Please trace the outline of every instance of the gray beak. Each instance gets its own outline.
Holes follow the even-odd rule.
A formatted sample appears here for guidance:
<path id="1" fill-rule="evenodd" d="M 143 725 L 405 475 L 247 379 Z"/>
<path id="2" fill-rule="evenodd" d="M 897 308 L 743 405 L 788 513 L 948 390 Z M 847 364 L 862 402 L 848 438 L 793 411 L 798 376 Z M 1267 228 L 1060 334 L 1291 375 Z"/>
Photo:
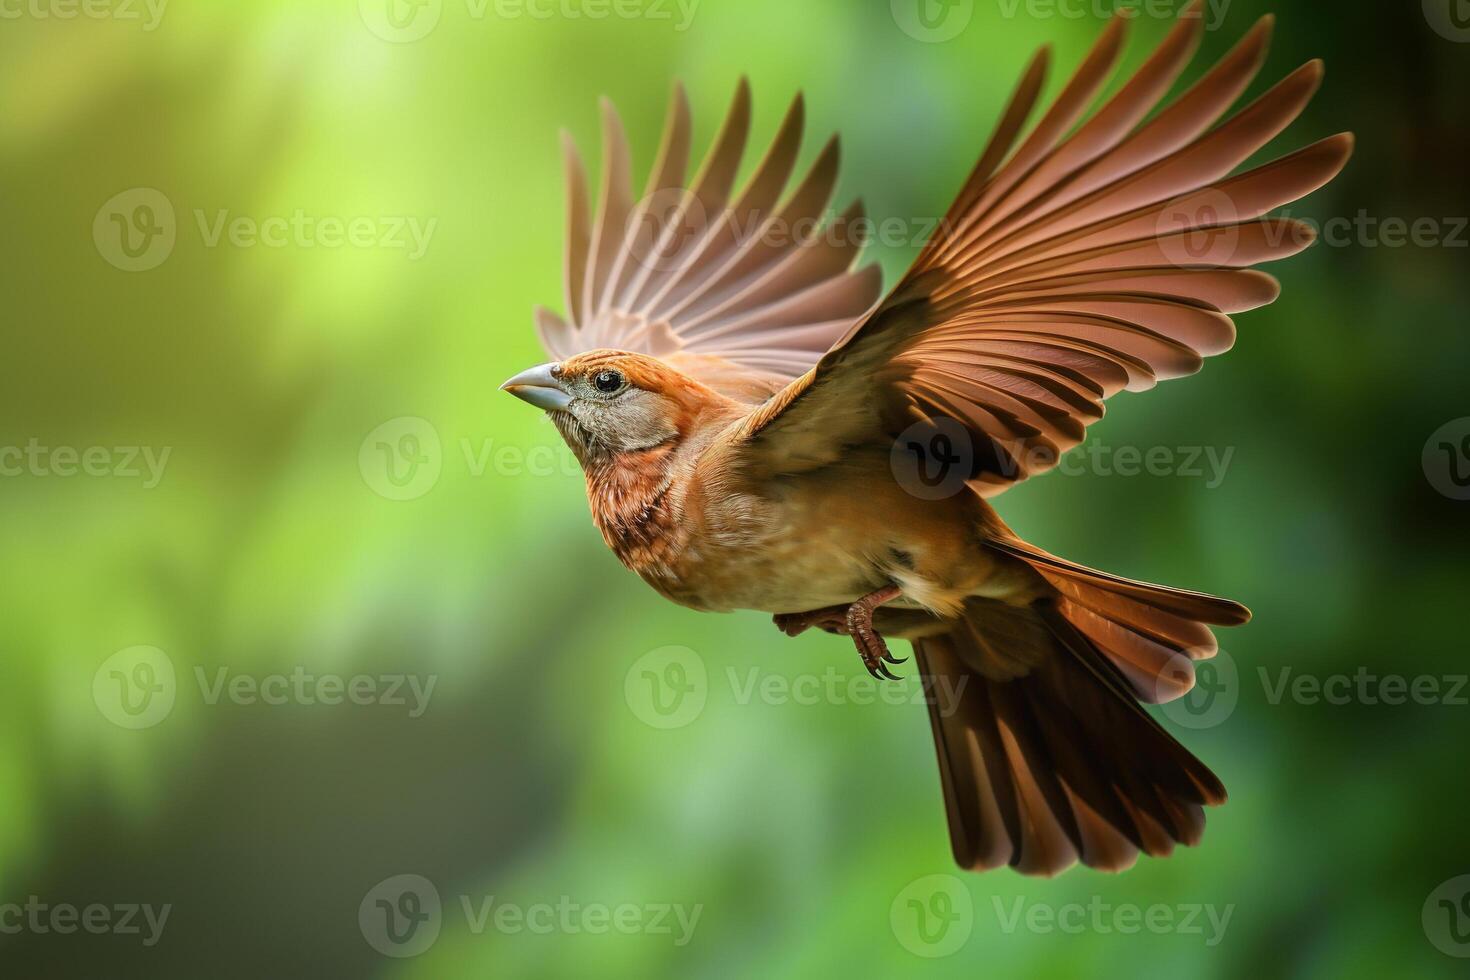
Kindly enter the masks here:
<path id="1" fill-rule="evenodd" d="M 504 390 L 534 406 L 547 411 L 566 411 L 573 399 L 552 372 L 559 366 L 555 363 L 548 363 L 527 370 L 511 378 L 500 387 Z"/>

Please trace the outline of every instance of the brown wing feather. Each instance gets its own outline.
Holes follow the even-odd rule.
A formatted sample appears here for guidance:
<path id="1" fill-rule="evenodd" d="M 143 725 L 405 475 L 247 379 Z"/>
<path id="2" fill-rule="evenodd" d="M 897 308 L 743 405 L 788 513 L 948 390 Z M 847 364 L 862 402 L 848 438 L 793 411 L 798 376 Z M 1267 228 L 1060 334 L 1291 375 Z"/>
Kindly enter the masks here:
<path id="1" fill-rule="evenodd" d="M 604 154 L 596 213 L 590 208 L 586 168 L 567 139 L 568 219 L 565 276 L 566 320 L 543 308 L 536 311 L 537 332 L 550 355 L 563 359 L 600 347 L 629 350 L 670 360 L 723 393 L 756 404 L 811 367 L 877 300 L 882 281 L 877 266 L 854 271 L 862 241 L 847 230 L 863 217 L 858 204 L 828 223 L 824 213 L 835 185 L 839 155 L 835 138 L 789 197 L 805 119 L 803 99 L 795 99 L 768 151 L 742 189 L 735 191 L 736 176 L 749 139 L 752 112 L 749 86 L 742 80 L 726 120 L 696 176 L 686 184 L 690 142 L 690 113 L 682 86 L 674 89 L 660 151 L 641 200 L 633 201 L 628 146 L 621 121 L 611 103 L 603 102 Z"/>
<path id="2" fill-rule="evenodd" d="M 1141 69 L 1094 114 L 1082 116 L 1120 55 L 1126 20 L 1115 18 L 1049 110 L 1013 151 L 1038 89 L 1044 54 L 1029 66 L 996 132 L 941 229 L 891 295 L 808 372 L 751 415 L 735 438 L 747 440 L 749 465 L 772 472 L 823 464 L 819 438 L 838 445 L 890 438 L 915 421 L 948 416 L 965 426 L 975 445 L 971 487 L 990 495 L 1053 465 L 1102 414 L 1106 397 L 1189 374 L 1235 342 L 1232 314 L 1266 305 L 1279 293 L 1275 280 L 1248 267 L 1294 255 L 1314 240 L 1306 224 L 1268 214 L 1329 182 L 1345 164 L 1353 148 L 1350 135 L 1334 136 L 1233 177 L 1232 171 L 1289 126 L 1321 84 L 1321 63 L 1312 61 L 1216 126 L 1263 63 L 1271 21 L 1265 18 L 1211 70 L 1172 104 L 1144 123 L 1197 48 L 1201 24 L 1195 3 Z"/>

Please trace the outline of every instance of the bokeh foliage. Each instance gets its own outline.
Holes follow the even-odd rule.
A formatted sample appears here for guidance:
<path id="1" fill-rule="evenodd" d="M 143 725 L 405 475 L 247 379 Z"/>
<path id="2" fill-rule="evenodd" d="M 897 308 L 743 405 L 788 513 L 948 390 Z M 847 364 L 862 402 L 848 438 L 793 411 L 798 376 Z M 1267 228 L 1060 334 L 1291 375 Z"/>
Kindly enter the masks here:
<path id="1" fill-rule="evenodd" d="M 1120 573 L 1228 594 L 1254 607 L 1256 622 L 1223 638 L 1243 681 L 1228 723 L 1182 735 L 1233 791 L 1199 847 L 1112 878 L 1080 869 L 1048 883 L 1001 872 L 962 879 L 976 907 L 974 936 L 952 957 L 915 958 L 889 928 L 890 903 L 915 878 L 952 871 L 927 720 L 920 705 L 741 703 L 726 678 L 860 670 L 846 642 L 820 635 L 785 641 L 762 615 L 704 616 L 669 605 L 620 568 L 591 527 L 575 473 L 525 473 L 513 460 L 557 444 L 552 428 L 496 386 L 541 357 L 530 324 L 535 303 L 560 307 L 561 176 L 557 129 L 565 125 L 595 161 L 599 94 L 623 108 L 640 174 L 650 165 L 671 80 L 687 82 L 702 147 L 742 72 L 756 91 L 758 141 L 798 89 L 809 97 L 808 161 L 828 131 L 844 133 L 843 197 L 861 194 L 873 216 L 938 216 L 950 200 L 1030 51 L 1050 41 L 1065 73 L 1100 29 L 1089 2 L 1073 18 L 977 0 L 969 28 L 944 44 L 909 37 L 881 0 L 702 0 L 686 30 L 667 18 L 475 17 L 463 0 L 444 0 L 440 24 L 422 41 L 393 44 L 370 32 L 355 0 L 173 1 L 153 31 L 123 20 L 21 15 L 0 21 L 0 250 L 6 283 L 0 445 L 169 447 L 163 480 L 20 475 L 0 482 L 0 901 L 172 903 L 164 940 L 150 950 L 119 936 L 0 935 L 0 974 L 19 977 L 956 976 L 1434 977 L 1456 975 L 1419 923 L 1423 901 L 1444 880 L 1470 871 L 1464 758 L 1470 707 L 1270 703 L 1257 669 L 1442 676 L 1465 673 L 1466 507 L 1435 492 L 1420 467 L 1425 439 L 1467 408 L 1466 249 L 1321 245 L 1281 267 L 1282 301 L 1241 318 L 1241 343 L 1197 378 L 1116 400 L 1092 436 L 1112 446 L 1230 448 L 1232 465 L 1218 488 L 1182 477 L 1045 476 L 1004 496 L 1001 513 L 1042 547 Z M 1288 140 L 1356 130 L 1359 152 L 1342 179 L 1291 210 L 1308 219 L 1464 216 L 1470 47 L 1431 31 L 1419 6 L 1235 0 L 1204 50 L 1217 56 L 1263 12 L 1280 14 L 1268 80 L 1317 55 L 1329 64 L 1325 88 Z M 261 675 L 300 667 L 318 673 L 435 675 L 434 701 L 419 719 L 387 706 L 205 704 L 192 683 L 195 668 Z M 702 904 L 690 944 L 657 935 L 474 934 L 456 912 L 458 895 L 518 902 Z M 423 258 L 390 248 L 209 247 L 195 215 L 293 215 L 410 216 L 437 224 Z M 1234 906 L 1223 942 L 1176 934 L 1002 930 L 993 909 L 1029 902 Z M 381 958 L 358 931 L 357 904 L 377 881 L 407 872 L 432 878 L 450 908 L 436 946 L 411 961 Z M 93 673 L 113 652 L 139 644 L 164 649 L 180 672 L 179 702 L 165 723 L 136 732 L 113 726 L 93 703 Z M 103 201 L 136 186 L 159 189 L 177 210 L 177 246 L 158 269 L 128 274 L 100 256 L 91 228 Z M 628 708 L 624 678 L 638 657 L 669 644 L 694 649 L 711 677 L 708 707 L 686 728 L 655 730 Z M 442 477 L 424 497 L 390 501 L 363 480 L 358 449 L 378 424 L 423 417 L 442 438 Z M 1135 66 L 1168 23 L 1141 16 L 1127 59 Z M 893 281 L 915 249 L 883 246 L 873 252 Z"/>

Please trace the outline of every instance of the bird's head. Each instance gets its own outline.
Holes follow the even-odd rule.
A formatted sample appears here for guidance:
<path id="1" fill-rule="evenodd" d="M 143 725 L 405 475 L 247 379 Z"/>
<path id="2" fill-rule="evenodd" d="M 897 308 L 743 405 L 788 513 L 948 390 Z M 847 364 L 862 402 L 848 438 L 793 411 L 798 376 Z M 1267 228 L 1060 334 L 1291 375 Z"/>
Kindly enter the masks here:
<path id="1" fill-rule="evenodd" d="M 677 443 L 692 432 L 702 416 L 727 400 L 656 358 L 620 350 L 595 350 L 562 361 L 535 366 L 503 383 L 502 389 L 547 412 L 583 466 L 615 460 L 619 456 Z"/>

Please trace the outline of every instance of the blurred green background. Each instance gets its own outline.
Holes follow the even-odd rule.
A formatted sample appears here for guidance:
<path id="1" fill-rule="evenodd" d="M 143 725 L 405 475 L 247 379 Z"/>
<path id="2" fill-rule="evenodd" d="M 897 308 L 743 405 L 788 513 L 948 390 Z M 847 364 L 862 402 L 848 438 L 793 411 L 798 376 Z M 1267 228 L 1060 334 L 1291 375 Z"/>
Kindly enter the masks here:
<path id="1" fill-rule="evenodd" d="M 589 522 L 580 479 L 551 426 L 496 385 L 542 358 L 530 324 L 534 304 L 561 308 L 561 126 L 597 161 L 597 96 L 612 96 L 628 121 L 639 180 L 651 162 L 671 80 L 687 82 L 703 147 L 742 72 L 752 77 L 760 142 L 798 89 L 809 97 L 808 161 L 831 130 L 845 134 L 844 200 L 861 193 L 873 217 L 941 215 L 1033 48 L 1054 42 L 1053 92 L 1096 34 L 1111 0 L 978 0 L 918 9 L 906 0 L 545 1 L 531 8 L 493 0 L 250 2 L 12 0 L 0 13 L 0 152 L 5 364 L 0 400 L 0 946 L 4 977 L 1141 976 L 1436 977 L 1462 975 L 1470 945 L 1466 769 L 1470 708 L 1464 704 L 1467 507 L 1436 467 L 1440 427 L 1467 415 L 1466 238 L 1470 33 L 1457 0 L 1385 6 L 1216 0 L 1195 77 L 1265 12 L 1281 15 L 1261 89 L 1312 56 L 1328 61 L 1324 91 L 1276 150 L 1351 128 L 1359 149 L 1343 178 L 1290 210 L 1308 221 L 1430 219 L 1439 244 L 1358 230 L 1274 269 L 1286 288 L 1277 305 L 1240 317 L 1240 344 L 1196 378 L 1118 400 L 1090 437 L 1104 447 L 1179 452 L 1176 473 L 1127 475 L 1094 464 L 1036 479 L 999 499 L 1001 514 L 1038 545 L 1107 570 L 1241 598 L 1258 618 L 1224 637 L 1225 654 L 1198 702 L 1161 716 L 1232 790 L 1198 847 L 1112 877 L 1080 868 L 1050 882 L 953 869 L 925 707 L 881 701 L 845 640 L 817 634 L 786 641 L 763 615 L 704 616 L 667 604 L 616 563 Z M 1439 694 L 1395 706 L 1357 684 L 1341 704 L 1279 691 L 1283 678 L 1431 678 Z M 1155 0 L 1138 17 L 1126 64 L 1137 65 L 1177 4 Z M 1191 446 L 1232 454 L 1219 480 L 1185 471 Z M 654 686 L 673 664 L 690 688 L 671 715 Z M 872 250 L 893 282 L 917 247 L 890 242 Z"/>

